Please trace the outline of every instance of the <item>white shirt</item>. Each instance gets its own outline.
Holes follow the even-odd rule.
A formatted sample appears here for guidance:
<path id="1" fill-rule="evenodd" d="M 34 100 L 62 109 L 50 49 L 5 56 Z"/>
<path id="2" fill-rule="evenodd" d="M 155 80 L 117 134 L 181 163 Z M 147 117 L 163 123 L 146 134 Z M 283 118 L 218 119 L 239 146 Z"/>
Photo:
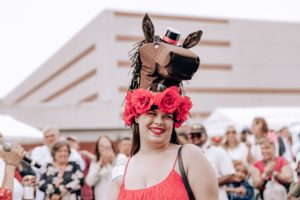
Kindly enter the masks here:
<path id="1" fill-rule="evenodd" d="M 235 170 L 232 162 L 227 154 L 222 148 L 211 145 L 212 146 L 207 146 L 201 149 L 204 151 L 204 155 L 205 155 L 212 166 L 217 177 L 225 176 L 226 175 L 230 175 L 235 173 Z M 220 186 L 219 189 L 219 200 L 228 200 L 227 194 L 225 190 L 225 186 Z"/>
<path id="2" fill-rule="evenodd" d="M 233 160 L 237 160 L 241 161 L 247 166 L 248 166 L 248 162 L 247 159 L 249 151 L 249 148 L 243 143 L 239 143 L 239 145 L 233 149 L 228 149 L 230 148 L 226 149 L 224 147 L 224 149 L 227 153 L 230 159 Z"/>
<path id="3" fill-rule="evenodd" d="M 19 181 L 14 178 L 14 185 L 13 200 L 22 200 L 23 192 L 23 188 Z M 1 186 L 3 181 L 5 170 L 5 163 L 2 159 L 1 157 L 0 159 L 0 184 Z"/>
<path id="4" fill-rule="evenodd" d="M 88 175 L 87 175 L 85 180 L 88 185 L 92 187 L 94 187 L 94 192 L 95 200 L 106 200 L 108 197 L 108 192 L 107 194 L 109 184 L 111 183 L 111 179 L 112 169 L 113 168 L 115 163 L 111 164 L 108 164 L 102 167 L 101 168 L 99 162 L 92 162 L 89 169 Z"/>

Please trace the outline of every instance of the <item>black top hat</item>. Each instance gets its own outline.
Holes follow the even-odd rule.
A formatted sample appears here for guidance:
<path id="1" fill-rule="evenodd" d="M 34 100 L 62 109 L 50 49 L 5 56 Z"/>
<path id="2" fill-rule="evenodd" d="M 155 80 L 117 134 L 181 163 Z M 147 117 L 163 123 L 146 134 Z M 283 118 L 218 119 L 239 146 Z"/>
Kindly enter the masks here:
<path id="1" fill-rule="evenodd" d="M 173 28 L 169 27 L 168 27 L 166 32 L 164 36 L 163 35 L 163 40 L 168 43 L 171 44 L 177 45 L 180 35 L 180 32 L 177 30 Z"/>

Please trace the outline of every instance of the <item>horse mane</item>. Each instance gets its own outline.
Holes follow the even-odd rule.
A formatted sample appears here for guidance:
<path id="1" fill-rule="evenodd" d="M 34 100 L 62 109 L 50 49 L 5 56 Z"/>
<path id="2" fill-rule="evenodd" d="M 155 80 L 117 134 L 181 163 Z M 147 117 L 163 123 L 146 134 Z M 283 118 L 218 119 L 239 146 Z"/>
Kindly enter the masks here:
<path id="1" fill-rule="evenodd" d="M 143 44 L 147 43 L 146 40 L 143 40 L 133 45 L 133 49 L 130 50 L 128 54 L 129 55 L 129 59 L 132 63 L 131 65 L 131 69 L 133 69 L 132 74 L 132 78 L 130 82 L 129 88 L 127 89 L 132 90 L 133 90 L 139 87 L 140 83 L 140 72 L 142 67 L 142 63 L 140 59 L 140 49 L 143 45 Z M 159 42 L 164 42 L 158 35 L 154 35 L 156 36 L 153 36 L 153 41 L 154 45 Z"/>

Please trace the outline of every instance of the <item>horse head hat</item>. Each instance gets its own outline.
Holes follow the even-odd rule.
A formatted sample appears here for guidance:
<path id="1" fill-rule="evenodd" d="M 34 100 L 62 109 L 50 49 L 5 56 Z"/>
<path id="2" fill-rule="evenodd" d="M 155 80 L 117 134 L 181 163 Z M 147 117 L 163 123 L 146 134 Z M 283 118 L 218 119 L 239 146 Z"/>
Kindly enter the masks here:
<path id="1" fill-rule="evenodd" d="M 156 90 L 152 88 L 155 85 L 164 85 L 165 87 L 178 86 L 178 88 L 183 80 L 190 80 L 199 67 L 200 61 L 199 56 L 188 49 L 198 44 L 202 35 L 202 31 L 200 30 L 192 33 L 188 35 L 181 45 L 176 45 L 176 42 L 169 42 L 156 35 L 153 24 L 148 14 L 145 14 L 142 24 L 142 27 L 145 39 L 135 45 L 134 49 L 130 53 L 130 60 L 132 61 L 133 75 L 129 88 L 130 91 L 139 88 Z"/>

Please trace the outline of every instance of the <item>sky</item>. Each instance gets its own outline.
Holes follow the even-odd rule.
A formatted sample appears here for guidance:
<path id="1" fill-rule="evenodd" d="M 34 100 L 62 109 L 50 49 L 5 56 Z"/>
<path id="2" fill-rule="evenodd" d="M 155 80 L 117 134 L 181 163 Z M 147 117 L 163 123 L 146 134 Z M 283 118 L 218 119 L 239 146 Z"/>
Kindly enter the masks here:
<path id="1" fill-rule="evenodd" d="M 248 19 L 261 20 L 282 21 L 292 23 L 300 23 L 300 0 L 191 0 L 86 0 L 0 0 L 0 99 L 3 98 L 36 70 L 56 52 L 91 21 L 104 9 L 119 9 L 133 11 L 171 14 L 208 17 Z"/>

